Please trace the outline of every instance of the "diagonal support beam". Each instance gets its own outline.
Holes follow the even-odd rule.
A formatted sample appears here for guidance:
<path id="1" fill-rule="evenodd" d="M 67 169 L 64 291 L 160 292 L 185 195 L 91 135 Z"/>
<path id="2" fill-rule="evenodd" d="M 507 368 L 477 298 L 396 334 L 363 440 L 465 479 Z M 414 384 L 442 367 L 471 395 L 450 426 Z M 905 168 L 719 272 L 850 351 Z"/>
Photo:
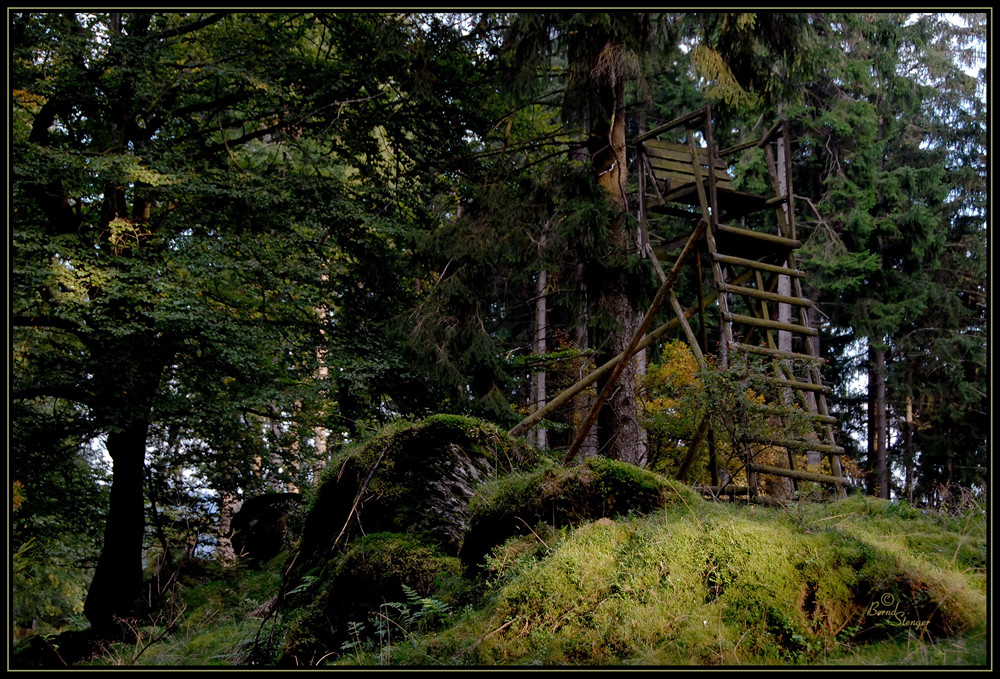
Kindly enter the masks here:
<path id="1" fill-rule="evenodd" d="M 683 262 L 696 250 L 698 241 L 702 238 L 707 226 L 706 221 L 700 221 L 688 240 L 686 244 L 660 288 L 626 349 L 622 354 L 625 358 L 618 361 L 597 397 L 575 440 L 568 451 L 563 463 L 567 464 L 574 459 L 582 446 L 601 409 L 611 394 L 615 384 L 626 368 L 627 362 L 636 351 L 637 347 L 651 325 L 653 319 L 663 302 L 667 299 L 678 279 Z"/>
<path id="2" fill-rule="evenodd" d="M 595 369 L 553 398 L 549 400 L 545 407 L 537 409 L 514 427 L 507 432 L 509 436 L 519 436 L 549 415 L 557 410 L 582 391 L 589 387 L 611 371 L 617 363 L 625 358 L 624 351 Z M 635 349 L 636 353 L 651 346 L 662 337 L 674 331 L 680 326 L 679 318 L 674 318 L 648 333 Z M 684 318 L 687 319 L 699 312 L 699 306 L 693 306 L 684 311 Z M 716 297 L 716 293 L 712 292 L 700 302 L 705 305 L 712 303 Z"/>

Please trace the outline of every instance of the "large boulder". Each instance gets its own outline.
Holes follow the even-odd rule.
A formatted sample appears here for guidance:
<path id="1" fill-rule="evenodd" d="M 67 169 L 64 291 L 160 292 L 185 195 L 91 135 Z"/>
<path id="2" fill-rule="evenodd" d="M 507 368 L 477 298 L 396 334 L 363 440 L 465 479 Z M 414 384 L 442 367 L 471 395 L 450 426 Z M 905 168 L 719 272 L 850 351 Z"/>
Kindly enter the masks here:
<path id="1" fill-rule="evenodd" d="M 512 439 L 494 424 L 468 417 L 437 415 L 416 423 L 406 422 L 389 426 L 373 438 L 351 450 L 330 465 L 308 510 L 299 556 L 300 567 L 310 567 L 356 536 L 380 532 L 403 532 L 422 535 L 452 555 L 457 554 L 469 522 L 469 503 L 480 483 L 506 474 L 530 468 L 538 462 L 538 453 L 521 440 Z"/>
<path id="2" fill-rule="evenodd" d="M 297 556 L 286 578 L 282 608 L 291 624 L 280 664 L 308 664 L 350 641 L 349 633 L 382 603 L 406 601 L 408 591 L 444 597 L 436 588 L 444 579 L 460 577 L 460 563 L 457 557 L 470 522 L 469 504 L 482 483 L 535 466 L 540 461 L 537 451 L 489 422 L 467 417 L 439 415 L 417 422 L 396 423 L 344 454 L 330 465 L 309 507 Z"/>
<path id="3" fill-rule="evenodd" d="M 551 466 L 508 476 L 481 488 L 471 507 L 470 527 L 463 542 L 460 557 L 467 570 L 475 572 L 492 549 L 514 536 L 528 534 L 539 522 L 557 528 L 631 513 L 646 514 L 670 504 L 682 501 L 693 503 L 700 502 L 689 487 L 633 465 L 600 457 L 593 457 L 576 466 L 567 468 Z"/>

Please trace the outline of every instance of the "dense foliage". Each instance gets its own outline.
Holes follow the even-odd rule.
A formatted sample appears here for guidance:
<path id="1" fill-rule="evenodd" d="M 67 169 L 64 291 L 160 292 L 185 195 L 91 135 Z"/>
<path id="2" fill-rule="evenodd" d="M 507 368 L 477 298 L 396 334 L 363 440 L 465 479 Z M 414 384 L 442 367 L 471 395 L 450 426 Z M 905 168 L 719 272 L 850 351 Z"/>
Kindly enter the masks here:
<path id="1" fill-rule="evenodd" d="M 786 116 L 792 124 L 798 221 L 819 314 L 842 437 L 873 493 L 934 505 L 985 492 L 988 466 L 986 15 L 753 13 L 672 14 L 490 13 L 474 15 L 387 13 L 95 13 L 10 11 L 10 471 L 15 634 L 89 624 L 103 636 L 120 636 L 151 601 L 150 576 L 206 554 L 231 562 L 228 523 L 240 500 L 271 490 L 308 489 L 335 454 L 387 423 L 437 413 L 475 415 L 507 428 L 622 350 L 652 296 L 656 280 L 635 221 L 626 138 L 708 102 L 723 143 L 742 141 L 765 120 Z M 701 413 L 715 407 L 688 357 L 670 344 L 639 354 L 582 450 L 666 471 L 676 468 Z M 594 395 L 585 389 L 531 432 L 535 444 L 562 452 L 572 444 Z M 737 169 L 741 186 L 753 189 L 763 161 L 752 157 Z M 698 285 L 688 272 L 679 287 Z"/>

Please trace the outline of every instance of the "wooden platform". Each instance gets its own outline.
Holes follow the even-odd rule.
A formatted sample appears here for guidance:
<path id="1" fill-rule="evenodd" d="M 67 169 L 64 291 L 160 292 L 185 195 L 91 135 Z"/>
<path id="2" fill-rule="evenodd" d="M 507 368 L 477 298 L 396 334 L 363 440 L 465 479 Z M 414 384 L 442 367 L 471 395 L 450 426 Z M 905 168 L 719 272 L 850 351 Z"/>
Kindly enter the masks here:
<path id="1" fill-rule="evenodd" d="M 749 434 L 738 444 L 744 450 L 749 496 L 756 496 L 758 475 L 785 477 L 795 484 L 810 481 L 832 486 L 842 496 L 846 485 L 838 458 L 845 451 L 835 443 L 833 429 L 837 420 L 828 413 L 825 397 L 831 390 L 822 383 L 819 368 L 823 363 L 815 342 L 818 332 L 809 319 L 813 303 L 803 295 L 801 282 L 805 275 L 797 266 L 795 252 L 803 244 L 795 236 L 794 204 L 788 198 L 792 196 L 789 134 L 787 123 L 777 123 L 760 137 L 721 151 L 713 146 L 711 110 L 706 106 L 635 138 L 639 176 L 640 221 L 650 257 L 671 252 L 685 242 L 676 238 L 699 225 L 705 226 L 701 251 L 707 258 L 710 279 L 697 308 L 717 308 L 719 316 L 719 363 L 722 367 L 763 358 L 772 362 L 774 372 L 761 392 L 779 419 L 784 409 L 797 404 L 809 425 L 793 437 L 762 441 Z M 771 190 L 766 196 L 738 190 L 728 159 L 752 147 L 764 151 Z M 753 451 L 766 447 L 787 450 L 788 469 L 759 464 Z M 801 470 L 806 451 L 813 462 L 821 455 L 828 458 L 831 475 Z M 685 317 L 677 318 L 697 357 L 704 351 Z M 681 470 L 682 477 L 700 445 L 700 437 L 694 438 Z M 797 417 L 797 428 L 802 428 L 803 416 Z M 684 135 L 687 143 L 676 142 Z"/>

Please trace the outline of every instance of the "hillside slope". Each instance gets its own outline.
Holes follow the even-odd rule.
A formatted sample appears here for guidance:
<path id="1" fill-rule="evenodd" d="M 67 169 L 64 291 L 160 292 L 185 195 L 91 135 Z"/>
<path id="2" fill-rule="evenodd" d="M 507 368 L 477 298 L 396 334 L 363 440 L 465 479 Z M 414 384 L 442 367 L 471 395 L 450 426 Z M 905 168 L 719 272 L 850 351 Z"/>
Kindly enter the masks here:
<path id="1" fill-rule="evenodd" d="M 572 468 L 562 468 L 485 422 L 437 415 L 422 422 L 396 425 L 343 455 L 313 494 L 301 539 L 261 568 L 201 569 L 196 577 L 182 578 L 153 625 L 137 627 L 139 642 L 111 646 L 94 664 L 283 666 L 352 665 L 395 666 L 921 664 L 982 665 L 988 663 L 987 584 L 989 563 L 986 511 L 978 506 L 932 511 L 858 495 L 840 501 L 792 503 L 782 507 L 710 502 L 685 485 L 627 464 L 594 457 Z"/>

